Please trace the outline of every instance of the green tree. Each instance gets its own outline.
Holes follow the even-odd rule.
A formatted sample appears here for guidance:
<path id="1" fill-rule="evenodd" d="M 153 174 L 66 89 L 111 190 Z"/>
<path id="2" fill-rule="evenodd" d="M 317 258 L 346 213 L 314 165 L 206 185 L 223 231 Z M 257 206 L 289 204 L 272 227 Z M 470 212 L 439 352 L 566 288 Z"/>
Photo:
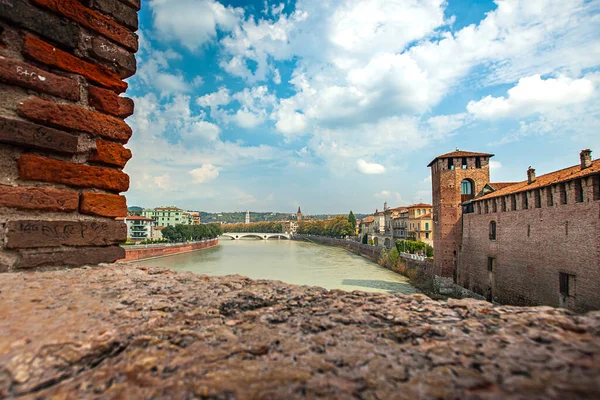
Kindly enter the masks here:
<path id="1" fill-rule="evenodd" d="M 349 224 L 351 227 L 353 232 L 352 235 L 353 237 L 355 234 L 356 227 L 357 221 L 355 215 L 354 215 L 352 210 L 351 210 L 348 216 L 348 220 Z"/>

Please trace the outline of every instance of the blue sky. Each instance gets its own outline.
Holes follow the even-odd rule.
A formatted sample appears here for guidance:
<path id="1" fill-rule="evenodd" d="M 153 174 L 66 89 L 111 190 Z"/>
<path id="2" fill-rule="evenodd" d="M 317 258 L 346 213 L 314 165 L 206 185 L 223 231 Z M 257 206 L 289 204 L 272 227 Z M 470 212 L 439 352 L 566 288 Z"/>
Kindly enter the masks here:
<path id="1" fill-rule="evenodd" d="M 600 153 L 600 1 L 568 0 L 351 0 L 226 1 L 204 0 L 147 0 L 140 14 L 140 48 L 137 75 L 130 79 L 127 95 L 135 99 L 137 112 L 127 120 L 135 131 L 129 146 L 135 155 L 126 168 L 132 179 L 127 203 L 147 207 L 170 204 L 188 209 L 210 211 L 244 210 L 293 212 L 300 204 L 305 213 L 372 212 L 386 201 L 394 206 L 432 200 L 428 164 L 435 156 L 457 149 L 495 153 L 491 181 L 523 181 L 530 165 L 540 174 L 577 164 L 579 151 L 587 147 Z"/>

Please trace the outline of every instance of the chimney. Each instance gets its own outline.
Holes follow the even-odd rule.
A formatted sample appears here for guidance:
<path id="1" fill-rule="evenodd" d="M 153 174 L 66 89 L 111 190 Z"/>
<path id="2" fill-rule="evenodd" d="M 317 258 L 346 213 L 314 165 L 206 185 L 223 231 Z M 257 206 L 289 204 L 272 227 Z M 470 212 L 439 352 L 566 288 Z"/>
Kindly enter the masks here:
<path id="1" fill-rule="evenodd" d="M 529 184 L 533 183 L 536 179 L 535 174 L 535 169 L 534 169 L 530 166 L 527 171 L 528 183 Z"/>
<path id="2" fill-rule="evenodd" d="M 584 169 L 590 167 L 592 162 L 592 153 L 590 149 L 585 149 L 580 152 L 580 157 L 581 169 Z"/>

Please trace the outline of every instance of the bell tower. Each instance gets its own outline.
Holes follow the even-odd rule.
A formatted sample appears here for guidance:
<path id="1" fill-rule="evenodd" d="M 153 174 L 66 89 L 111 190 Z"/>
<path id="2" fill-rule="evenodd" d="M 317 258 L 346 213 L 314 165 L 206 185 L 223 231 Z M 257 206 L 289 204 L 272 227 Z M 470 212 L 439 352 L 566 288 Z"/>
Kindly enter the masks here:
<path id="1" fill-rule="evenodd" d="M 297 220 L 298 222 L 302 221 L 302 214 L 300 206 L 298 207 L 297 216 Z"/>
<path id="2" fill-rule="evenodd" d="M 433 237 L 434 257 L 434 274 L 439 277 L 455 279 L 457 267 L 456 263 L 457 257 L 462 240 L 462 203 L 471 199 L 489 182 L 489 161 L 493 154 L 462 151 L 457 149 L 453 152 L 438 156 L 427 166 L 431 168 L 434 233 Z"/>

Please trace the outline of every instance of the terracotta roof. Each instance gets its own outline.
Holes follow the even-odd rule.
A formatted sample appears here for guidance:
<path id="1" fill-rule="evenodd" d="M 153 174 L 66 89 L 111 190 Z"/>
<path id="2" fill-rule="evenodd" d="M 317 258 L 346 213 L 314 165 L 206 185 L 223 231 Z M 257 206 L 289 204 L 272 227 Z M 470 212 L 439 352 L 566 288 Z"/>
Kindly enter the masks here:
<path id="1" fill-rule="evenodd" d="M 406 209 L 406 207 L 404 206 L 400 206 L 395 208 L 390 208 L 384 211 L 387 212 L 393 212 L 398 211 L 398 212 L 404 209 Z"/>
<path id="2" fill-rule="evenodd" d="M 369 216 L 364 218 L 360 221 L 361 224 L 366 223 L 370 223 L 374 222 L 374 218 L 373 216 Z"/>
<path id="3" fill-rule="evenodd" d="M 155 211 L 158 210 L 162 211 L 167 210 L 182 211 L 184 211 L 176 207 L 170 206 L 166 206 L 168 207 L 158 207 L 154 209 Z"/>
<path id="4" fill-rule="evenodd" d="M 159 230 L 159 231 L 164 229 L 166 227 L 162 226 L 157 226 L 153 228 L 155 229 L 153 230 Z"/>
<path id="5" fill-rule="evenodd" d="M 598 159 L 593 161 L 590 167 L 583 169 L 582 170 L 579 164 L 571 167 L 536 177 L 535 181 L 530 184 L 529 185 L 527 180 L 510 185 L 496 191 L 472 200 L 476 201 L 499 197 L 516 193 L 526 191 L 543 187 L 558 183 L 580 178 L 590 175 L 600 173 L 600 159 Z"/>
<path id="6" fill-rule="evenodd" d="M 432 218 L 432 214 L 431 213 L 427 213 L 427 214 L 421 216 L 417 216 L 417 219 L 430 219 Z"/>
<path id="7" fill-rule="evenodd" d="M 519 183 L 517 182 L 496 182 L 494 183 L 488 183 L 493 189 L 497 191 L 502 189 L 508 186 L 509 186 Z"/>
<path id="8" fill-rule="evenodd" d="M 406 208 L 409 208 L 407 209 L 416 208 L 432 208 L 432 206 L 431 204 L 419 203 L 417 204 L 412 205 Z"/>
<path id="9" fill-rule="evenodd" d="M 458 150 L 438 156 L 431 161 L 428 165 L 428 167 L 432 167 L 431 166 L 436 160 L 440 159 L 449 158 L 472 157 L 476 156 L 487 157 L 493 157 L 494 155 L 495 154 L 464 151 Z"/>

